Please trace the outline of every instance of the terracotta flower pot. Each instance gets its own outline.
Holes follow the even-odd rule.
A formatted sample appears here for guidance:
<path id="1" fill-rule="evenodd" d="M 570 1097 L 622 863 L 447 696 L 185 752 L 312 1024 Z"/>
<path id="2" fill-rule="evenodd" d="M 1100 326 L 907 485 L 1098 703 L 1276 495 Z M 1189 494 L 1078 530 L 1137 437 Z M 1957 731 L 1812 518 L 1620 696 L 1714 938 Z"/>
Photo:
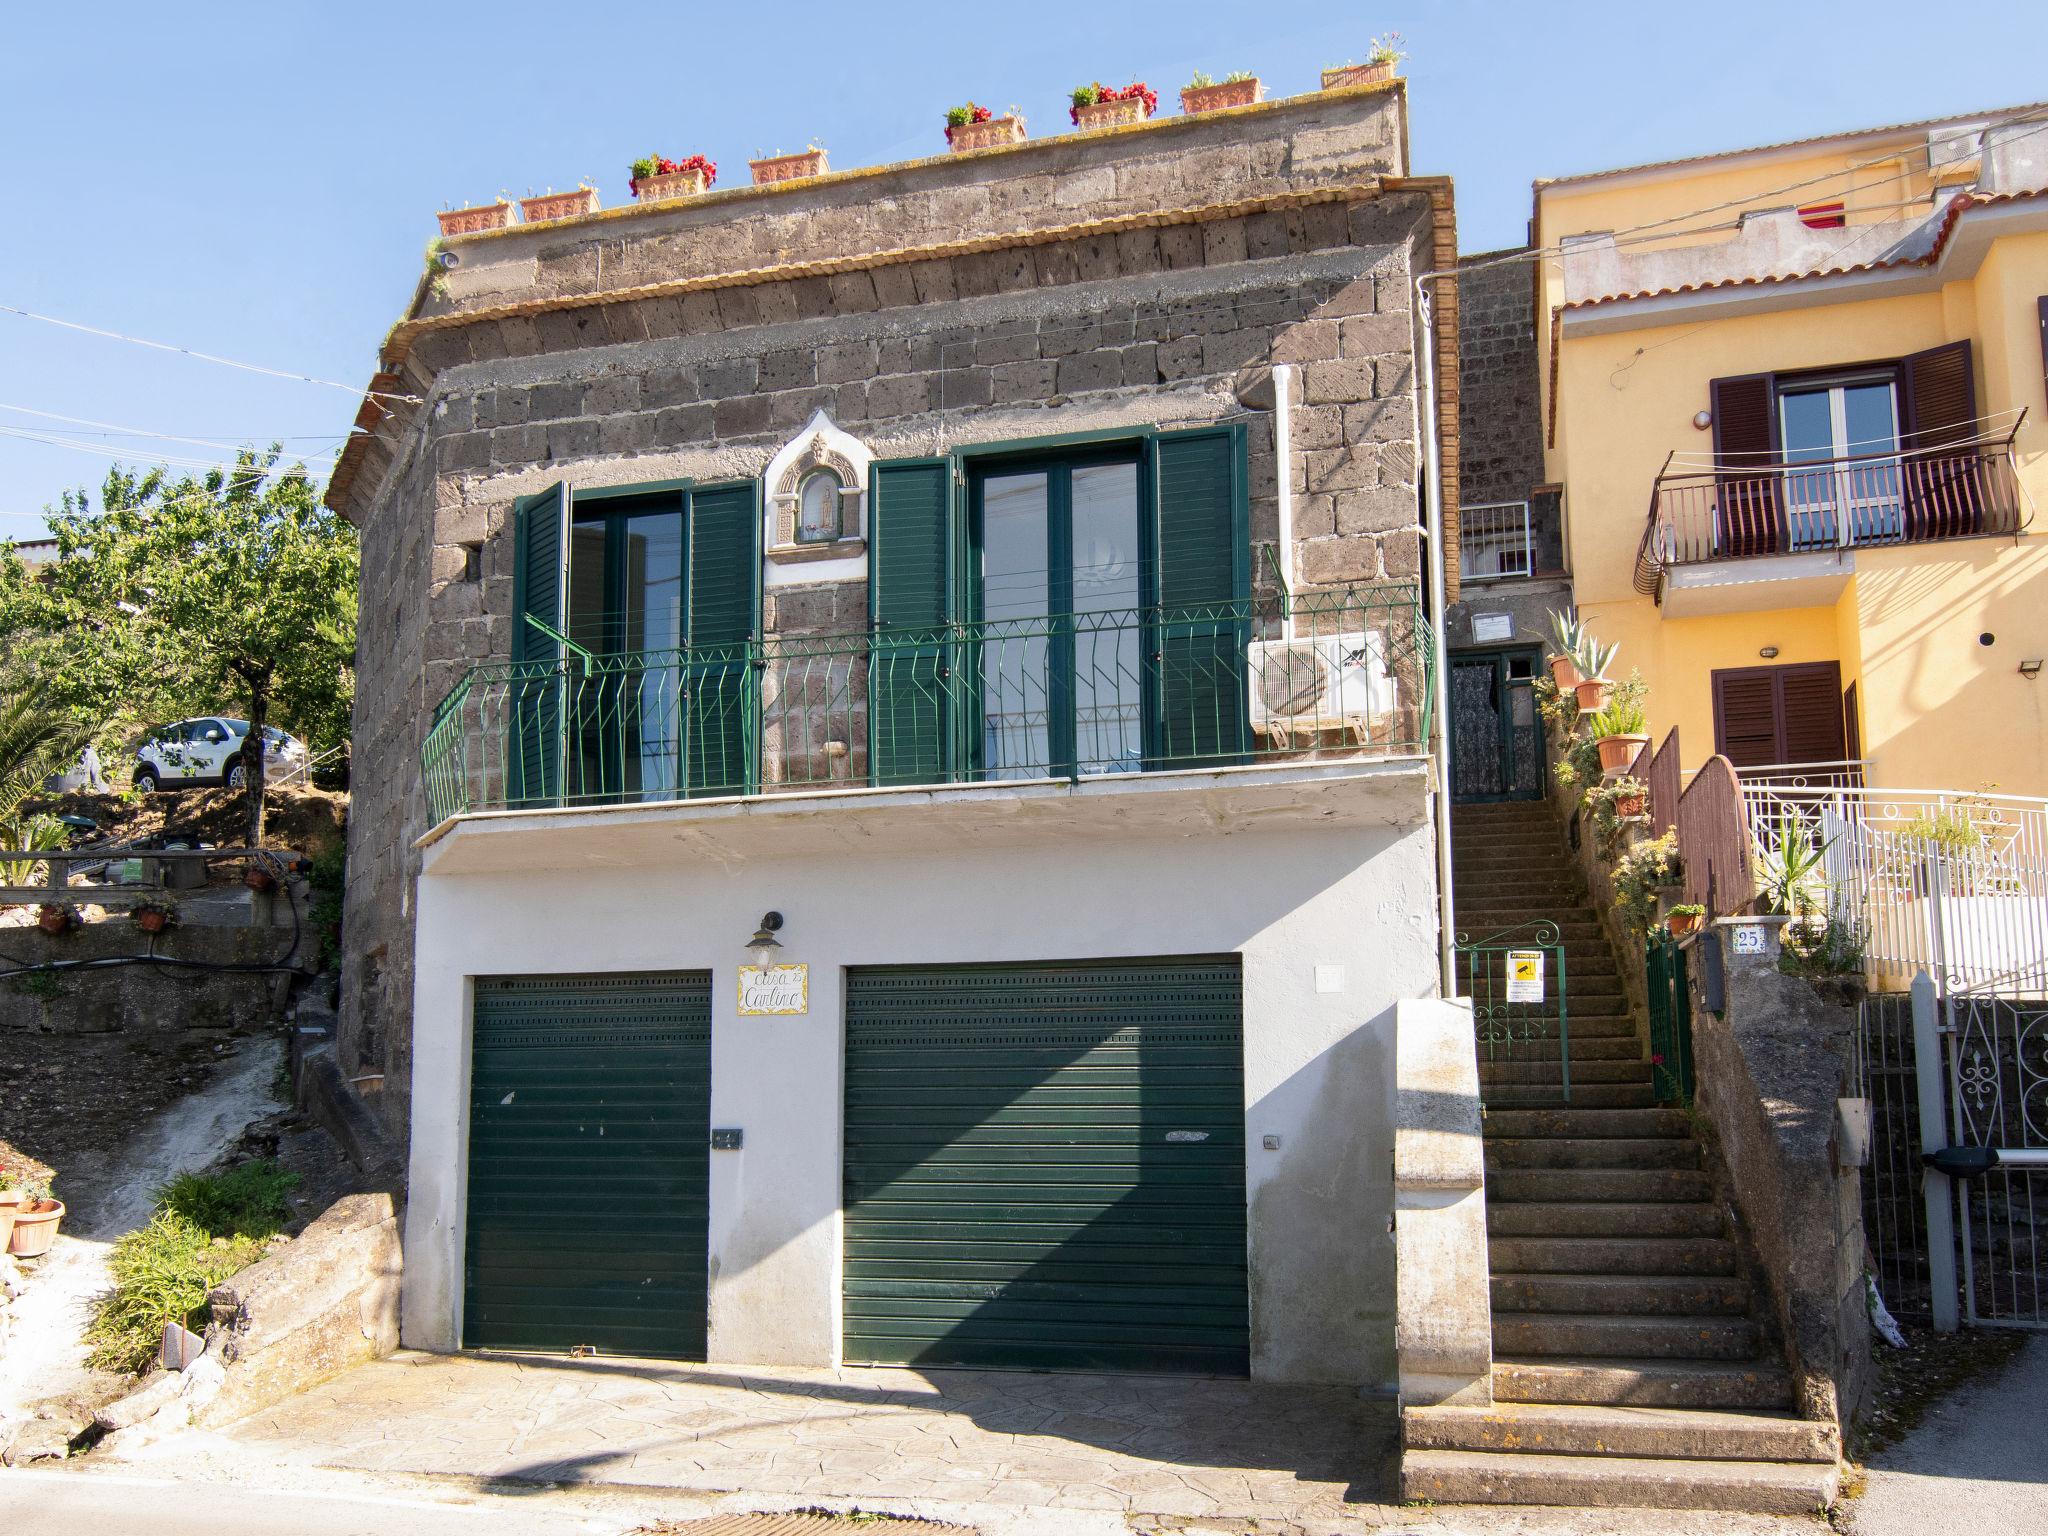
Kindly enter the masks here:
<path id="1" fill-rule="evenodd" d="M 1624 819 L 1640 816 L 1646 813 L 1647 795 L 1637 794 L 1617 798 L 1614 803 L 1616 814 Z"/>
<path id="2" fill-rule="evenodd" d="M 1572 691 L 1583 678 L 1574 658 L 1569 655 L 1554 655 L 1549 658 L 1549 666 L 1554 684 L 1561 693 Z"/>
<path id="3" fill-rule="evenodd" d="M 275 875 L 267 869 L 252 866 L 244 871 L 243 882 L 248 889 L 261 893 L 274 892 L 277 888 L 277 880 Z"/>
<path id="4" fill-rule="evenodd" d="M 133 912 L 132 916 L 136 924 L 143 932 L 154 935 L 162 933 L 169 926 L 169 912 L 159 908 L 140 908 Z"/>
<path id="5" fill-rule="evenodd" d="M 552 193 L 520 199 L 522 221 L 531 225 L 594 213 L 601 207 L 595 188 L 579 188 L 568 192 Z"/>
<path id="6" fill-rule="evenodd" d="M 1073 109 L 1077 128 L 1084 132 L 1143 122 L 1147 116 L 1143 99 L 1133 97 L 1078 106 Z"/>
<path id="7" fill-rule="evenodd" d="M 1614 685 L 1612 680 L 1604 678 L 1581 678 L 1574 685 L 1578 708 L 1584 714 L 1595 713 L 1605 706 L 1612 693 Z"/>
<path id="8" fill-rule="evenodd" d="M 1619 733 L 1598 739 L 1597 744 L 1602 771 L 1626 770 L 1649 740 L 1646 735 Z"/>
<path id="9" fill-rule="evenodd" d="M 1698 930 L 1702 924 L 1702 914 L 1673 912 L 1667 915 L 1667 925 L 1669 933 L 1675 938 L 1686 936 Z"/>
<path id="10" fill-rule="evenodd" d="M 633 184 L 634 195 L 639 202 L 647 203 L 691 197 L 701 195 L 707 190 L 707 182 L 702 169 L 693 167 L 685 170 L 636 179 Z"/>
<path id="11" fill-rule="evenodd" d="M 37 925 L 47 935 L 56 936 L 67 932 L 72 925 L 72 914 L 65 907 L 46 904 L 39 909 Z"/>
<path id="12" fill-rule="evenodd" d="M 950 151 L 956 153 L 999 147 L 1023 142 L 1027 136 L 1024 120 L 1012 113 L 981 122 L 950 126 L 948 134 Z"/>
<path id="13" fill-rule="evenodd" d="M 0 1254 L 8 1251 L 17 1218 L 16 1208 L 11 1205 L 0 1206 Z"/>
<path id="14" fill-rule="evenodd" d="M 1180 94 L 1182 111 L 1190 115 L 1252 104 L 1263 99 L 1263 84 L 1258 78 L 1245 80 L 1221 82 L 1205 86 L 1183 88 Z"/>
<path id="15" fill-rule="evenodd" d="M 825 174 L 828 169 L 826 151 L 820 147 L 793 154 L 772 156 L 749 162 L 755 185 L 764 185 Z"/>
<path id="16" fill-rule="evenodd" d="M 437 216 L 443 237 L 462 235 L 508 227 L 510 220 L 510 202 L 500 201 L 494 204 L 440 212 Z"/>
<path id="17" fill-rule="evenodd" d="M 65 1208 L 61 1201 L 47 1200 L 16 1208 L 7 1251 L 17 1257 L 36 1257 L 47 1253 L 54 1241 Z"/>
<path id="18" fill-rule="evenodd" d="M 1390 60 L 1385 62 L 1348 65 L 1321 71 L 1321 89 L 1328 90 L 1388 81 L 1394 78 L 1395 62 Z"/>

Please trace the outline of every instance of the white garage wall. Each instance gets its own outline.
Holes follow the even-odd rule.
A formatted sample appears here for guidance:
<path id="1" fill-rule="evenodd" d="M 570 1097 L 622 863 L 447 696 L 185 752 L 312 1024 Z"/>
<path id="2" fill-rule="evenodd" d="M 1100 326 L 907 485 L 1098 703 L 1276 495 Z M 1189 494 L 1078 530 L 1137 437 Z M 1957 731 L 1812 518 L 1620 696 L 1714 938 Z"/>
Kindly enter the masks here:
<path id="1" fill-rule="evenodd" d="M 419 887 L 412 1137 L 403 1334 L 410 1347 L 449 1350 L 459 1342 L 470 977 L 493 974 L 711 968 L 713 983 L 713 1125 L 744 1129 L 743 1150 L 712 1153 L 710 1357 L 716 1362 L 830 1364 L 839 1357 L 843 971 L 847 966 L 1226 953 L 1243 955 L 1253 1374 L 1264 1378 L 1389 1386 L 1394 1379 L 1391 1127 L 1394 1003 L 1436 992 L 1433 856 L 1427 825 L 1306 827 L 1301 815 L 1259 830 L 1170 838 L 1102 834 L 1054 845 L 904 854 L 850 851 L 757 861 L 690 857 L 654 825 L 607 868 L 445 876 L 431 857 Z M 735 982 L 746 939 L 767 909 L 785 913 L 785 959 L 811 966 L 807 1017 L 739 1017 Z"/>

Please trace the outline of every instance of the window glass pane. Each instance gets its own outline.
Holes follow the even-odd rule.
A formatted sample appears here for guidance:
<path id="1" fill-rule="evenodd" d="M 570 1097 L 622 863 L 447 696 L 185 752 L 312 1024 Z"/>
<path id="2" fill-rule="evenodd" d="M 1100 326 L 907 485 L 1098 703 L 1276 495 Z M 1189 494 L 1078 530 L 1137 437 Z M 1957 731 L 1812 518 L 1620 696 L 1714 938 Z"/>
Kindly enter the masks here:
<path id="1" fill-rule="evenodd" d="M 989 476 L 982 484 L 982 587 L 984 628 L 982 650 L 984 776 L 991 778 L 1021 778 L 1044 774 L 1049 763 L 1045 618 L 1050 605 L 1048 577 L 1048 476 L 1042 472 Z"/>
<path id="2" fill-rule="evenodd" d="M 1847 440 L 1843 447 L 1844 452 L 1855 455 L 1888 453 L 1896 450 L 1897 446 L 1892 386 L 1887 382 L 1846 386 L 1843 391 L 1844 413 Z"/>
<path id="3" fill-rule="evenodd" d="M 1839 454 L 1835 425 L 1835 391 L 1825 387 L 1781 395 L 1781 436 L 1784 460 L 1788 464 L 1824 464 Z M 1833 466 L 1793 471 L 1784 477 L 1788 549 L 1795 550 L 1832 546 L 1835 542 L 1835 505 L 1837 477 Z"/>
<path id="4" fill-rule="evenodd" d="M 1883 456 L 1898 451 L 1894 390 L 1889 381 L 1846 386 L 1843 390 L 1844 451 L 1857 459 L 1845 466 L 1842 491 L 1851 533 L 1857 543 L 1885 542 L 1904 535 L 1898 461 Z"/>
<path id="5" fill-rule="evenodd" d="M 1138 520 L 1138 473 L 1136 463 L 1085 466 L 1072 471 L 1073 573 L 1076 757 L 1082 773 L 1138 771 L 1142 768 L 1140 639 L 1136 615 L 1141 601 Z"/>
<path id="6" fill-rule="evenodd" d="M 606 578 L 606 524 L 602 520 L 576 523 L 571 529 L 567 631 L 570 638 L 585 649 L 601 652 L 607 649 L 608 596 Z"/>
<path id="7" fill-rule="evenodd" d="M 1783 394 L 1780 398 L 1783 457 L 1787 463 L 1809 462 L 1833 457 L 1835 453 L 1830 391 L 1822 389 Z"/>

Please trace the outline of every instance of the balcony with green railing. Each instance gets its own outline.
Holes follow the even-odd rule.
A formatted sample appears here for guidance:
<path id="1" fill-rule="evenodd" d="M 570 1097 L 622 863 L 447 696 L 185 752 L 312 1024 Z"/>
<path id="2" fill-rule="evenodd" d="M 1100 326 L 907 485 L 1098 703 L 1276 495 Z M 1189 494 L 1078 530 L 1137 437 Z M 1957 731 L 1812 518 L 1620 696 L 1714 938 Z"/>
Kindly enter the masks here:
<path id="1" fill-rule="evenodd" d="M 1187 609 L 1125 609 L 854 634 L 780 635 L 729 646 L 597 655 L 554 635 L 558 659 L 476 664 L 435 711 L 421 754 L 430 823 L 482 812 L 894 787 L 1094 780 L 1164 771 L 1421 755 L 1430 739 L 1434 644 L 1415 585 L 1372 585 L 1260 597 Z"/>

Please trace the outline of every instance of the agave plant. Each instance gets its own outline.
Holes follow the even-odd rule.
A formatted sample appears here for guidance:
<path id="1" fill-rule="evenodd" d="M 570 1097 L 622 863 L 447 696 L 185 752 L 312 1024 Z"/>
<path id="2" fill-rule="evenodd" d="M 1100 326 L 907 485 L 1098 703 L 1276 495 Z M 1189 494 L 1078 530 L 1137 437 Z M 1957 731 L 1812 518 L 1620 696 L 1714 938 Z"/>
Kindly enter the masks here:
<path id="1" fill-rule="evenodd" d="M 1561 656 L 1575 657 L 1584 641 L 1586 633 L 1583 625 L 1577 617 L 1555 610 L 1549 610 L 1551 640 L 1554 653 Z"/>
<path id="2" fill-rule="evenodd" d="M 1583 676 L 1588 679 L 1605 678 L 1611 675 L 1609 670 L 1619 650 L 1619 644 L 1604 644 L 1582 626 L 1580 642 L 1572 655 Z"/>
<path id="3" fill-rule="evenodd" d="M 1810 894 L 1811 887 L 1824 885 L 1823 860 L 1831 839 L 1816 841 L 1812 829 L 1805 820 L 1787 810 L 1782 811 L 1765 844 L 1754 857 L 1754 872 L 1757 885 L 1772 914 L 1797 916 L 1821 910 Z"/>

